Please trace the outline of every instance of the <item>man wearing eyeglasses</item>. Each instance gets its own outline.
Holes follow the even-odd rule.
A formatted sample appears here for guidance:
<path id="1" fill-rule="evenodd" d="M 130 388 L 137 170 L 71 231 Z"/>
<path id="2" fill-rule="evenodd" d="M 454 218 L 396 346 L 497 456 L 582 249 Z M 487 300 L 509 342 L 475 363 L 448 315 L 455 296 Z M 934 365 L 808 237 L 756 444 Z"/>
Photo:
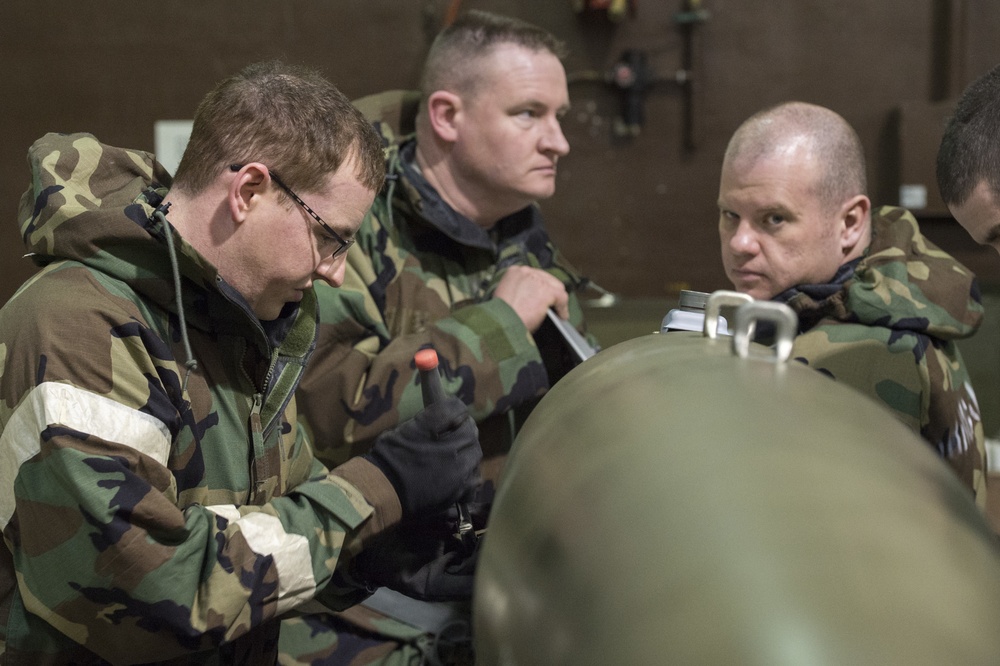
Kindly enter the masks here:
<path id="1" fill-rule="evenodd" d="M 379 437 L 366 455 L 329 470 L 317 460 L 296 415 L 294 393 L 316 335 L 316 280 L 337 287 L 343 280 L 345 253 L 385 176 L 381 144 L 371 126 L 340 92 L 318 74 L 273 62 L 251 66 L 212 89 L 197 110 L 191 139 L 173 182 L 148 153 L 106 146 L 90 134 L 48 134 L 31 147 L 32 186 L 22 199 L 19 216 L 22 237 L 41 270 L 0 311 L 0 512 L 5 540 L 0 565 L 0 660 L 6 663 L 277 663 L 280 619 L 311 600 L 338 609 L 360 601 L 378 581 L 359 579 L 353 566 L 383 532 L 451 505 L 476 488 L 481 455 L 474 424 L 459 399 L 441 401 Z"/>
<path id="2" fill-rule="evenodd" d="M 920 435 L 947 461 L 981 506 L 985 503 L 984 437 L 978 404 L 956 341 L 974 334 L 983 316 L 974 274 L 921 235 L 916 219 L 906 210 L 885 205 L 872 211 L 868 196 L 863 148 L 857 134 L 843 118 L 827 108 L 794 101 L 763 110 L 744 122 L 735 132 L 724 155 L 719 188 L 719 231 L 724 268 L 735 288 L 756 298 L 786 302 L 798 315 L 800 328 L 792 352 L 796 359 L 877 400 Z"/>

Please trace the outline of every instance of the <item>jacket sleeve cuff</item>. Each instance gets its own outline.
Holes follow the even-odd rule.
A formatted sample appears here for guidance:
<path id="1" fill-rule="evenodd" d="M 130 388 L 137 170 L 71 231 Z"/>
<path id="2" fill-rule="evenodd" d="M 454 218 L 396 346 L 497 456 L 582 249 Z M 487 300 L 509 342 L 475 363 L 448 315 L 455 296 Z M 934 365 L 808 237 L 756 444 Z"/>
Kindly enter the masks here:
<path id="1" fill-rule="evenodd" d="M 378 467 L 363 458 L 354 457 L 330 471 L 330 475 L 345 480 L 357 489 L 374 510 L 373 515 L 362 526 L 357 535 L 362 547 L 368 544 L 375 537 L 399 523 L 402 516 L 401 504 L 393 486 Z"/>

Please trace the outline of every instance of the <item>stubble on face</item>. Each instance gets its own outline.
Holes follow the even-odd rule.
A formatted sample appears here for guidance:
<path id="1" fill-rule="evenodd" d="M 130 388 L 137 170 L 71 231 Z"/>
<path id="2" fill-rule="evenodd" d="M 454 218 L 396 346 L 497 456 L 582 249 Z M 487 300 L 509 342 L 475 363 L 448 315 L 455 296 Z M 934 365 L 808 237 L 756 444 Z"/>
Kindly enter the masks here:
<path id="1" fill-rule="evenodd" d="M 557 57 L 546 51 L 536 51 L 513 44 L 505 44 L 497 47 L 479 60 L 480 78 L 474 89 L 463 97 L 463 130 L 461 144 L 455 154 L 455 167 L 469 187 L 480 190 L 479 198 L 507 201 L 508 214 L 529 204 L 534 200 L 547 198 L 555 192 L 556 161 L 570 150 L 558 123 L 569 104 L 564 68 Z"/>
<path id="2" fill-rule="evenodd" d="M 254 255 L 260 257 L 256 270 L 246 272 L 246 296 L 259 319 L 266 321 L 277 317 L 287 303 L 300 301 L 316 279 L 322 279 L 337 287 L 343 276 L 344 255 L 334 259 L 320 256 L 317 239 L 326 232 L 298 204 L 279 197 L 272 205 L 270 218 L 262 221 L 255 243 L 257 250 Z M 352 156 L 343 162 L 338 170 L 329 176 L 324 189 L 300 194 L 328 224 L 346 240 L 354 237 L 375 196 L 357 177 L 356 159 Z"/>
<path id="3" fill-rule="evenodd" d="M 747 160 L 726 158 L 720 180 L 720 212 L 719 229 L 723 264 L 727 275 L 736 289 L 759 299 L 769 299 L 796 285 L 825 281 L 835 273 L 840 261 L 835 215 L 828 210 L 817 193 L 821 170 L 808 151 L 784 150 L 778 153 Z"/>

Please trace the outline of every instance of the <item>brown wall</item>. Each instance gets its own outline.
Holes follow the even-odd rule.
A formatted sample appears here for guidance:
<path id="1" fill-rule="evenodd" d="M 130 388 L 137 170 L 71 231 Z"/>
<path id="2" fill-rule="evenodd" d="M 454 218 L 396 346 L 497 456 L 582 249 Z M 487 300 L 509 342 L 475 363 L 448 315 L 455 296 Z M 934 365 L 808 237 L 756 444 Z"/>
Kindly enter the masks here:
<path id="1" fill-rule="evenodd" d="M 577 16 L 570 0 L 467 0 L 460 6 L 498 11 L 528 19 L 562 36 L 572 48 L 567 64 L 573 108 L 564 124 L 573 152 L 560 165 L 558 195 L 544 204 L 552 235 L 574 263 L 604 287 L 630 297 L 668 297 L 686 285 L 704 291 L 728 286 L 720 269 L 715 228 L 718 169 L 726 140 L 742 119 L 766 105 L 792 98 L 821 103 L 841 113 L 857 128 L 869 154 L 871 187 L 876 203 L 893 203 L 899 174 L 914 171 L 899 164 L 896 128 L 899 105 L 930 103 L 953 97 L 967 82 L 1000 60 L 1000 48 L 994 38 L 1000 23 L 1000 3 L 982 0 L 704 0 L 710 18 L 693 30 L 693 148 L 685 145 L 684 97 L 675 83 L 656 83 L 644 103 L 646 121 L 638 138 L 620 138 L 612 131 L 621 100 L 617 90 L 593 77 L 608 71 L 625 49 L 643 49 L 655 78 L 670 80 L 682 65 L 684 41 L 675 17 L 683 1 L 637 0 L 638 16 L 614 25 L 601 16 Z M 428 39 L 457 0 L 281 0 L 136 2 L 132 0 L 6 0 L 0 21 L 0 109 L 4 138 L 0 161 L 0 206 L 6 226 L 0 244 L 0 303 L 32 270 L 23 259 L 13 223 L 18 199 L 28 183 L 24 155 L 31 142 L 46 131 L 90 131 L 108 143 L 152 150 L 154 120 L 190 118 L 197 101 L 213 83 L 253 60 L 280 57 L 320 68 L 352 98 L 389 88 L 413 87 Z M 949 219 L 929 219 L 925 228 L 931 237 L 960 256 L 988 283 L 1000 281 L 1000 262 L 972 244 Z M 932 136 L 924 150 L 906 150 L 907 164 L 925 172 L 936 141 Z"/>

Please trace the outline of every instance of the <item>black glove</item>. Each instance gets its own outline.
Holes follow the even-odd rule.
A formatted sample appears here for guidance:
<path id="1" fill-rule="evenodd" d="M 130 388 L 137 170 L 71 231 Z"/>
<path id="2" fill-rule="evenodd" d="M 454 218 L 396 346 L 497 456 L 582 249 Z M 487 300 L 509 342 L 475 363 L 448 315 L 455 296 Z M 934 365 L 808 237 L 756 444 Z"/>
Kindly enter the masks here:
<path id="1" fill-rule="evenodd" d="M 355 573 L 371 587 L 385 586 L 414 598 L 425 600 L 466 600 L 471 598 L 479 543 L 469 552 L 455 534 L 458 519 L 454 506 L 447 511 L 400 524 L 396 529 L 379 537 L 354 559 Z"/>
<path id="2" fill-rule="evenodd" d="M 449 396 L 424 409 L 411 419 L 380 435 L 369 452 L 363 456 L 378 467 L 393 485 L 401 504 L 404 518 L 443 508 L 449 504 L 472 495 L 480 482 L 478 469 L 482 456 L 476 424 L 468 414 L 464 403 L 456 397 Z"/>
<path id="3" fill-rule="evenodd" d="M 396 572 L 396 580 L 388 580 L 385 584 L 391 588 L 415 598 L 429 601 L 442 600 L 458 600 L 471 598 L 474 582 L 475 567 L 478 557 L 480 540 L 472 552 L 466 553 L 454 551 L 446 552 L 421 567 L 411 570 L 401 569 Z"/>

